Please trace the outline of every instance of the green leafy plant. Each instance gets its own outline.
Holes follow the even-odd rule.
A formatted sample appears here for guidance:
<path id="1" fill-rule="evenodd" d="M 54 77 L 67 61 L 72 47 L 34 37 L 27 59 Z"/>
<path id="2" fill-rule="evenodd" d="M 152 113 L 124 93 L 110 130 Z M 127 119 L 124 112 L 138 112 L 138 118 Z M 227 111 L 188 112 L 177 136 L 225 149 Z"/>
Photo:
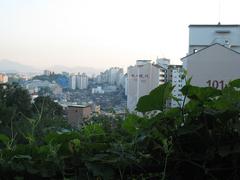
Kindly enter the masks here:
<path id="1" fill-rule="evenodd" d="M 127 114 L 125 118 L 113 117 L 109 118 L 103 116 L 95 117 L 93 121 L 88 122 L 79 130 L 68 128 L 63 131 L 59 128 L 52 128 L 47 131 L 39 131 L 43 128 L 53 127 L 41 122 L 49 119 L 40 112 L 52 114 L 52 120 L 62 116 L 55 111 L 58 107 L 52 106 L 49 98 L 48 109 L 41 110 L 43 99 L 37 105 L 39 111 L 32 114 L 22 114 L 20 122 L 26 125 L 19 128 L 20 124 L 16 119 L 14 111 L 20 108 L 14 108 L 6 104 L 6 93 L 2 88 L 0 95 L 0 116 L 10 120 L 4 120 L 8 126 L 8 131 L 2 130 L 0 136 L 0 171 L 1 177 L 11 179 L 116 179 L 177 179 L 181 180 L 190 179 L 200 180 L 205 179 L 232 180 L 239 179 L 240 157 L 240 80 L 233 80 L 222 90 L 193 86 L 186 80 L 186 85 L 182 89 L 185 99 L 184 106 L 173 108 L 166 107 L 166 101 L 170 98 L 174 98 L 171 94 L 173 87 L 169 84 L 160 85 L 149 94 L 139 99 L 136 110 L 143 113 L 140 117 L 135 114 Z M 19 137 L 23 131 L 23 139 Z"/>

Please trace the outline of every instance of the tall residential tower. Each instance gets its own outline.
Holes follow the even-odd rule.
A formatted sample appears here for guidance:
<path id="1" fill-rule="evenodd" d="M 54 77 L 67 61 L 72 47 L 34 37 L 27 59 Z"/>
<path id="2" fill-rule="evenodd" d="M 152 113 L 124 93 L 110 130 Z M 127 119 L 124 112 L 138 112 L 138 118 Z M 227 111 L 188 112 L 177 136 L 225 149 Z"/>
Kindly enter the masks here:
<path id="1" fill-rule="evenodd" d="M 136 105 L 140 97 L 149 94 L 152 89 L 156 88 L 159 84 L 159 74 L 160 70 L 158 65 L 154 64 L 151 63 L 151 60 L 137 60 L 136 64 L 137 65 L 128 67 L 128 71 L 127 72 L 128 76 L 127 87 L 127 107 L 130 112 L 134 111 L 136 107 Z"/>

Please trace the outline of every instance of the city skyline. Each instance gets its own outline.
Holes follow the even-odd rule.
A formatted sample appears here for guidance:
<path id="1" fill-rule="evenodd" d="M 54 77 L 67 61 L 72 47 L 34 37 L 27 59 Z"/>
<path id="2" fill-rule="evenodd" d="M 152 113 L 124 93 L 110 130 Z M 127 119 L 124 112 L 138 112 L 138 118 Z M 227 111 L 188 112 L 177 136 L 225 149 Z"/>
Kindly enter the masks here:
<path id="1" fill-rule="evenodd" d="M 70 0 L 43 0 L 39 1 L 35 0 L 0 0 L 0 59 L 9 59 L 20 63 L 42 68 L 46 68 L 55 65 L 62 65 L 70 67 L 79 66 L 84 66 L 98 68 L 106 68 L 118 66 L 125 68 L 134 64 L 137 59 L 149 59 L 154 60 L 158 57 L 165 57 L 171 59 L 172 64 L 180 64 L 180 58 L 184 57 L 188 51 L 188 25 L 193 24 L 216 24 L 220 21 L 223 24 L 239 24 L 240 14 L 236 13 L 240 3 L 233 0 L 215 0 L 211 1 L 203 0 L 199 2 L 194 0 L 190 1 L 186 0 L 178 1 L 171 0 L 167 1 L 127 1 L 125 0 L 116 2 L 108 0 L 99 1 L 95 0 L 84 1 Z"/>

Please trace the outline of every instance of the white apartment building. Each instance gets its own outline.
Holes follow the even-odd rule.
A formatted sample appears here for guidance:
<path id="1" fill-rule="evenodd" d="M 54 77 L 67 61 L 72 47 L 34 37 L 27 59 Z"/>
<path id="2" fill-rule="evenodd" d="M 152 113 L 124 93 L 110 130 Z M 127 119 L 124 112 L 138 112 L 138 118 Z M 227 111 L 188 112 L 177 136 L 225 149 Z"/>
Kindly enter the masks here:
<path id="1" fill-rule="evenodd" d="M 126 72 L 125 76 L 126 74 L 125 83 L 125 87 L 124 85 L 125 91 L 125 96 L 127 96 L 128 92 L 128 74 Z"/>
<path id="2" fill-rule="evenodd" d="M 189 50 L 188 54 L 191 54 L 196 52 L 201 49 L 208 47 L 210 45 L 217 43 L 225 46 L 234 50 L 238 52 L 240 52 L 240 25 L 226 25 L 219 24 L 215 25 L 189 25 Z"/>
<path id="3" fill-rule="evenodd" d="M 159 80 L 159 84 L 163 84 L 167 82 L 167 71 L 170 64 L 170 59 L 164 58 L 158 58 L 157 56 L 156 63 L 156 64 L 160 66 Z"/>
<path id="4" fill-rule="evenodd" d="M 108 80 L 109 84 L 115 84 L 120 85 L 120 80 L 123 75 L 124 75 L 123 73 L 123 69 L 118 67 L 113 67 L 109 69 L 109 75 Z"/>
<path id="5" fill-rule="evenodd" d="M 239 69 L 240 65 L 240 25 L 223 25 L 220 24 L 216 25 L 189 25 L 189 51 L 187 56 L 181 59 L 183 63 L 183 67 L 187 70 L 187 78 L 192 78 L 191 83 L 196 86 L 207 87 L 205 86 L 210 86 L 221 89 L 231 80 L 235 79 L 240 78 L 240 73 Z"/>
<path id="6" fill-rule="evenodd" d="M 76 88 L 76 75 L 72 74 L 70 77 L 69 81 L 69 85 L 70 89 L 75 90 Z"/>
<path id="7" fill-rule="evenodd" d="M 229 48 L 230 48 L 238 52 L 240 52 L 240 25 L 226 25 L 218 24 L 216 25 L 189 25 L 189 49 L 187 55 L 190 55 L 213 44 L 217 43 Z M 182 58 L 183 66 L 183 68 L 187 70 L 187 58 Z"/>
<path id="8" fill-rule="evenodd" d="M 185 85 L 185 81 L 182 77 L 184 73 L 184 71 L 181 65 L 170 65 L 170 60 L 166 58 L 157 58 L 156 60 L 156 64 L 160 66 L 160 73 L 159 80 L 159 84 L 163 84 L 167 82 L 170 82 L 174 87 L 172 94 L 173 96 L 179 99 L 179 102 L 175 101 L 176 100 L 171 99 L 167 101 L 167 107 L 177 107 L 182 106 L 183 100 L 184 98 L 180 90 Z"/>
<path id="9" fill-rule="evenodd" d="M 120 86 L 125 89 L 126 84 L 127 74 L 123 74 L 120 79 L 119 82 L 119 86 Z"/>
<path id="10" fill-rule="evenodd" d="M 180 65 L 170 65 L 168 66 L 167 75 L 167 81 L 171 83 L 174 87 L 173 92 L 172 90 L 172 95 L 180 100 L 178 102 L 173 99 L 168 100 L 167 103 L 167 107 L 181 107 L 183 102 L 184 97 L 181 92 L 182 87 L 185 85 L 185 80 L 182 78 L 184 74 L 184 70 L 182 66 Z"/>
<path id="11" fill-rule="evenodd" d="M 69 83 L 69 88 L 74 90 L 77 89 L 81 89 L 79 90 L 86 89 L 87 89 L 88 85 L 88 76 L 84 73 L 80 74 L 79 72 L 77 75 L 73 74 L 70 76 Z"/>
<path id="12" fill-rule="evenodd" d="M 88 76 L 84 73 L 80 74 L 80 72 L 76 77 L 76 88 L 79 89 L 87 89 L 88 85 Z"/>
<path id="13" fill-rule="evenodd" d="M 161 66 L 165 69 L 167 69 L 170 64 L 170 59 L 164 58 L 158 58 L 157 56 L 156 63 L 157 64 Z"/>
<path id="14" fill-rule="evenodd" d="M 53 74 L 54 74 L 54 72 L 49 70 L 44 70 L 43 73 L 44 75 L 49 76 Z"/>
<path id="15" fill-rule="evenodd" d="M 130 112 L 134 111 L 136 107 L 136 105 L 140 97 L 149 94 L 152 89 L 156 88 L 159 84 L 159 65 L 152 64 L 150 60 L 137 60 L 136 64 L 137 65 L 128 67 L 127 73 L 128 77 L 127 84 L 127 107 Z"/>
<path id="16" fill-rule="evenodd" d="M 106 71 L 99 73 L 101 74 L 97 76 L 96 79 L 98 83 L 107 83 L 113 85 L 119 85 L 117 86 L 121 85 L 121 78 L 124 76 L 123 69 L 118 67 L 111 67 L 110 69 L 104 70 Z"/>

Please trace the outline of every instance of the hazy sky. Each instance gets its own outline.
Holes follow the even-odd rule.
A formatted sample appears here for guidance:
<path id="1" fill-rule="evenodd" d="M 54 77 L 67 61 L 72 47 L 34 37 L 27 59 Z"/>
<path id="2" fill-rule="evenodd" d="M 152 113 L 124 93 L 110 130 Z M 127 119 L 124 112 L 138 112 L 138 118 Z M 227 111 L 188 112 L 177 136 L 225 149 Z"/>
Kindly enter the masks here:
<path id="1" fill-rule="evenodd" d="M 180 58 L 186 55 L 188 46 L 188 24 L 217 24 L 220 16 L 221 24 L 240 24 L 240 0 L 0 0 L 0 59 L 10 59 L 22 63 L 42 67 L 47 67 L 52 65 L 81 66 L 88 66 L 98 68 L 107 68 L 113 66 L 125 67 L 135 64 L 135 59 L 150 59 L 155 60 L 157 56 L 170 58 L 173 63 L 180 63 Z M 221 12 L 219 17 L 219 1 L 221 1 Z"/>

